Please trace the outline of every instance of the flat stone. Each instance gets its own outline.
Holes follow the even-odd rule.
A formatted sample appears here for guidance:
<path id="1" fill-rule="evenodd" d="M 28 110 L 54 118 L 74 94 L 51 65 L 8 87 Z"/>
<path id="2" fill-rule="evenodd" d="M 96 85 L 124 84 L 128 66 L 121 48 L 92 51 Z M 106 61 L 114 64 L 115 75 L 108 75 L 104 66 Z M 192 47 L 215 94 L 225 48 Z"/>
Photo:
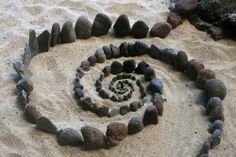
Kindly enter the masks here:
<path id="1" fill-rule="evenodd" d="M 70 21 L 66 21 L 68 22 L 65 22 L 62 28 L 61 33 L 61 42 L 64 43 L 68 43 L 75 42 L 76 40 L 76 35 L 75 31 L 73 27 L 73 23 Z"/>
<path id="2" fill-rule="evenodd" d="M 59 43 L 60 41 L 60 24 L 58 23 L 54 23 L 52 27 L 51 34 L 51 42 L 50 42 L 52 47 L 53 47 Z"/>
<path id="3" fill-rule="evenodd" d="M 86 148 L 91 149 L 93 149 L 104 148 L 106 144 L 105 137 L 103 133 L 99 130 L 96 128 L 89 126 L 83 126 L 81 129 L 82 137 L 83 137 Z"/>
<path id="4" fill-rule="evenodd" d="M 36 124 L 38 129 L 45 132 L 53 134 L 57 134 L 57 129 L 55 125 L 47 118 L 43 116 L 41 116 L 37 121 L 37 122 Z"/>
<path id="5" fill-rule="evenodd" d="M 131 32 L 131 33 L 134 38 L 136 38 L 140 39 L 141 38 L 145 38 L 147 36 L 149 28 L 145 22 L 143 21 L 137 21 L 137 23 L 136 21 L 132 27 Z"/>
<path id="6" fill-rule="evenodd" d="M 110 19 L 107 15 L 100 13 L 98 13 L 95 18 L 94 22 L 92 26 L 92 34 L 93 36 L 97 36 L 106 35 L 109 31 L 109 30 L 111 27 L 112 23 Z"/>
<path id="7" fill-rule="evenodd" d="M 205 86 L 205 92 L 208 99 L 212 98 L 213 97 L 218 97 L 222 100 L 224 100 L 225 96 L 226 96 L 227 90 L 225 85 L 224 82 L 220 81 L 222 80 L 214 79 L 210 79 L 206 81 Z"/>
<path id="8" fill-rule="evenodd" d="M 123 14 L 119 16 L 115 23 L 113 27 L 115 34 L 118 37 L 124 37 L 130 34 L 131 29 L 130 27 L 129 20 L 127 16 L 128 15 Z"/>
<path id="9" fill-rule="evenodd" d="M 159 79 L 159 78 L 155 78 L 151 80 L 149 86 L 148 87 L 149 89 L 153 94 L 156 93 L 162 94 L 163 92 L 163 85 L 162 80 Z"/>
<path id="10" fill-rule="evenodd" d="M 172 27 L 169 23 L 165 22 L 160 22 L 156 23 L 151 29 L 150 32 L 150 36 L 153 37 L 157 37 L 164 38 L 171 32 L 172 28 Z"/>
<path id="11" fill-rule="evenodd" d="M 144 126 L 143 127 L 143 122 L 142 117 L 138 116 L 134 116 L 136 117 L 133 117 L 129 120 L 128 125 L 128 134 L 134 134 L 139 132 L 143 130 Z"/>
<path id="12" fill-rule="evenodd" d="M 83 140 L 82 142 L 82 138 L 81 136 L 75 129 L 71 128 L 66 128 L 64 129 L 63 129 L 58 132 L 56 137 L 58 142 L 61 146 L 77 146 L 81 144 L 82 144 Z"/>
<path id="13" fill-rule="evenodd" d="M 197 77 L 196 82 L 196 86 L 201 89 L 204 89 L 206 81 L 210 79 L 212 79 L 216 78 L 215 73 L 213 70 L 209 69 L 203 69 L 199 71 Z"/>
<path id="14" fill-rule="evenodd" d="M 156 107 L 157 106 L 151 105 L 149 105 L 146 109 L 144 113 L 143 120 L 144 127 L 145 126 L 152 124 L 158 124 L 158 111 Z"/>
<path id="15" fill-rule="evenodd" d="M 38 119 L 41 117 L 41 113 L 36 109 L 35 105 L 34 105 L 30 103 L 25 106 L 24 115 L 26 119 L 29 123 L 36 124 Z"/>
<path id="16" fill-rule="evenodd" d="M 126 125 L 122 123 L 115 122 L 111 122 L 107 127 L 106 135 L 107 145 L 110 146 L 115 146 L 119 144 L 120 142 L 121 141 L 125 139 L 128 133 L 128 129 Z"/>
<path id="17" fill-rule="evenodd" d="M 77 36 L 77 39 L 89 39 L 87 38 L 91 37 L 92 29 L 92 25 L 90 21 L 84 16 L 81 16 L 77 19 L 75 27 L 75 31 Z"/>

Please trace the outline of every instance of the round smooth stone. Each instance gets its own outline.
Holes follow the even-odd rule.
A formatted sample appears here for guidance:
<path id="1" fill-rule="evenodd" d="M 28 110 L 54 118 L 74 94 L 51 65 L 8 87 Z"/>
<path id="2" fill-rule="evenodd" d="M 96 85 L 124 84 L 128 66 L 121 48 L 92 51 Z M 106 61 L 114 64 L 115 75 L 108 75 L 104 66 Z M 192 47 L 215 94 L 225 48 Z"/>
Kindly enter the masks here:
<path id="1" fill-rule="evenodd" d="M 142 61 L 137 65 L 137 69 L 136 67 L 135 72 L 138 74 L 144 74 L 145 69 L 150 66 L 144 61 Z"/>
<path id="2" fill-rule="evenodd" d="M 86 60 L 87 61 L 82 61 L 80 67 L 85 71 L 89 71 L 90 69 L 90 62 Z"/>
<path id="3" fill-rule="evenodd" d="M 147 67 L 144 71 L 144 75 L 146 80 L 149 81 L 155 78 L 156 76 L 154 69 L 151 67 Z"/>
<path id="4" fill-rule="evenodd" d="M 75 27 L 75 31 L 78 39 L 89 39 L 87 38 L 91 37 L 92 28 L 92 24 L 91 23 L 86 17 L 82 16 L 80 16 L 77 20 Z"/>
<path id="5" fill-rule="evenodd" d="M 103 67 L 105 68 L 101 71 L 104 73 L 104 77 L 108 77 L 110 75 L 111 71 L 111 67 L 109 66 L 105 66 L 107 67 Z"/>
<path id="6" fill-rule="evenodd" d="M 197 76 L 199 71 L 205 68 L 204 64 L 201 62 L 194 59 L 193 59 L 189 61 L 187 65 L 187 75 L 188 75 L 190 79 L 195 80 L 196 80 Z"/>
<path id="7" fill-rule="evenodd" d="M 225 84 L 221 80 L 215 79 L 210 79 L 206 81 L 205 86 L 205 92 L 208 99 L 212 98 L 213 97 L 219 97 L 222 101 L 225 97 L 227 92 Z"/>
<path id="8" fill-rule="evenodd" d="M 204 89 L 206 81 L 210 79 L 212 79 L 216 78 L 215 73 L 215 72 L 209 69 L 204 69 L 200 70 L 197 76 L 196 82 L 196 86 L 201 89 Z"/>
<path id="9" fill-rule="evenodd" d="M 81 144 L 82 144 L 83 140 L 82 142 L 82 137 L 80 135 L 75 129 L 71 128 L 68 128 L 60 130 L 57 134 L 57 138 L 56 136 L 58 143 L 62 146 L 66 146 L 68 145 L 73 146 L 77 146 Z"/>
<path id="10" fill-rule="evenodd" d="M 104 45 L 103 50 L 106 56 L 106 59 L 111 59 L 112 57 L 112 52 L 109 46 L 105 46 Z"/>
<path id="11" fill-rule="evenodd" d="M 178 51 L 177 55 L 175 59 L 175 68 L 180 71 L 184 71 L 187 67 L 188 61 L 188 57 L 184 51 Z"/>
<path id="12" fill-rule="evenodd" d="M 224 124 L 224 122 L 220 120 L 217 120 L 213 122 L 210 127 L 208 131 L 210 132 L 208 133 L 214 133 L 214 132 L 216 129 L 223 130 Z"/>
<path id="13" fill-rule="evenodd" d="M 36 124 L 38 119 L 41 117 L 41 113 L 37 110 L 36 106 L 30 103 L 29 103 L 25 106 L 24 115 L 27 121 L 33 124 Z"/>
<path id="14" fill-rule="evenodd" d="M 136 117 L 133 117 L 129 120 L 128 125 L 128 133 L 130 134 L 134 134 L 140 132 L 142 129 L 143 131 L 144 125 L 143 127 L 143 122 L 142 117 L 138 116 L 134 116 Z"/>
<path id="15" fill-rule="evenodd" d="M 131 60 L 127 60 L 123 62 L 123 71 L 127 73 L 131 73 L 131 72 L 135 71 L 136 65 L 136 63 L 134 59 L 129 59 Z"/>
<path id="16" fill-rule="evenodd" d="M 95 53 L 95 55 L 97 63 L 101 63 L 105 62 L 106 58 L 106 56 L 102 48 L 98 48 Z"/>
<path id="17" fill-rule="evenodd" d="M 108 114 L 109 109 L 107 107 L 103 106 L 102 107 L 98 107 L 96 110 L 96 114 L 100 117 L 104 117 L 109 115 Z"/>
<path id="18" fill-rule="evenodd" d="M 65 22 L 62 28 L 61 33 L 61 42 L 64 43 L 68 43 L 75 42 L 76 38 L 76 34 L 74 29 L 73 27 L 73 23 L 70 21 L 66 21 L 68 22 Z"/>
<path id="19" fill-rule="evenodd" d="M 89 61 L 90 65 L 91 66 L 95 66 L 97 61 L 97 58 L 93 55 L 91 56 L 87 59 Z"/>
<path id="20" fill-rule="evenodd" d="M 137 55 L 149 54 L 150 50 L 149 44 L 148 46 L 146 43 L 145 43 L 141 41 L 136 41 L 135 44 L 135 48 L 137 52 Z"/>
<path id="21" fill-rule="evenodd" d="M 94 22 L 92 26 L 92 34 L 93 36 L 97 36 L 106 35 L 109 31 L 109 30 L 111 27 L 112 23 L 110 19 L 107 15 L 100 13 L 98 13 L 95 18 Z"/>
<path id="22" fill-rule="evenodd" d="M 111 73 L 115 75 L 121 73 L 123 70 L 123 66 L 120 62 L 116 61 L 113 61 L 111 65 Z"/>
<path id="23" fill-rule="evenodd" d="M 149 89 L 153 94 L 156 93 L 162 94 L 163 92 L 163 85 L 162 80 L 159 79 L 159 78 L 155 78 L 151 80 L 149 86 L 148 87 Z"/>
<path id="24" fill-rule="evenodd" d="M 206 114 L 209 115 L 214 108 L 218 106 L 219 106 L 223 107 L 221 99 L 218 97 L 213 97 L 211 98 L 210 98 L 206 106 Z"/>
<path id="25" fill-rule="evenodd" d="M 169 12 L 167 19 L 167 21 L 172 27 L 172 29 L 176 29 L 175 28 L 183 23 L 183 20 L 181 16 L 177 13 L 173 12 Z"/>
<path id="26" fill-rule="evenodd" d="M 128 15 L 123 14 L 119 16 L 115 23 L 113 27 L 115 34 L 118 37 L 124 37 L 130 34 L 131 29 L 130 27 L 129 20 L 127 16 Z"/>
<path id="27" fill-rule="evenodd" d="M 211 110 L 213 111 L 211 111 L 209 116 L 209 120 L 212 122 L 216 120 L 219 120 L 224 121 L 225 119 L 223 111 L 224 111 L 223 107 L 221 106 L 216 106 L 216 107 Z"/>
<path id="28" fill-rule="evenodd" d="M 150 36 L 153 37 L 157 37 L 164 38 L 171 32 L 172 28 L 172 27 L 169 23 L 165 22 L 160 22 L 156 23 L 151 29 L 150 32 Z"/>
<path id="29" fill-rule="evenodd" d="M 145 38 L 147 36 L 149 28 L 145 22 L 143 21 L 137 21 L 137 23 L 136 21 L 132 27 L 131 32 L 131 33 L 134 38 L 136 38 L 140 39 L 141 38 Z"/>

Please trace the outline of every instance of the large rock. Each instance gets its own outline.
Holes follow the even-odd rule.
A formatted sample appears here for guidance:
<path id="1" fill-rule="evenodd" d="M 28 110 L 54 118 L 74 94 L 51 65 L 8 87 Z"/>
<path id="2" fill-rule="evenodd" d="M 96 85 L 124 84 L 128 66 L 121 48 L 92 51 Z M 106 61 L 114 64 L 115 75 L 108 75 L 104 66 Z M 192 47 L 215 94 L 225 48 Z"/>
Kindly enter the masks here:
<path id="1" fill-rule="evenodd" d="M 175 10 L 177 13 L 185 15 L 191 13 L 196 9 L 198 2 L 198 0 L 178 0 L 177 2 L 176 0 L 175 9 Z"/>
<path id="2" fill-rule="evenodd" d="M 137 21 L 137 23 L 136 21 L 132 27 L 131 32 L 131 33 L 134 38 L 139 38 L 137 39 L 141 38 L 145 38 L 147 36 L 149 28 L 145 22 L 143 21 Z"/>
<path id="3" fill-rule="evenodd" d="M 126 137 L 128 133 L 128 129 L 126 125 L 122 123 L 114 122 L 110 123 L 107 127 L 106 135 L 107 145 L 110 146 L 115 146 L 119 144 L 121 140 L 122 141 Z"/>
<path id="4" fill-rule="evenodd" d="M 92 25 L 90 21 L 85 17 L 84 16 L 80 16 L 77 20 L 76 22 L 75 29 L 76 34 L 78 39 L 88 39 L 91 35 L 92 29 Z"/>
<path id="5" fill-rule="evenodd" d="M 168 14 L 167 21 L 172 27 L 172 29 L 176 29 L 175 28 L 183 23 L 183 19 L 182 18 L 179 14 L 174 12 L 171 12 Z"/>
<path id="6" fill-rule="evenodd" d="M 55 134 L 57 134 L 57 129 L 55 125 L 47 118 L 43 116 L 41 116 L 37 121 L 37 122 L 36 124 L 38 129 L 48 133 Z"/>
<path id="7" fill-rule="evenodd" d="M 222 101 L 225 98 L 227 91 L 225 84 L 221 80 L 215 79 L 210 79 L 206 81 L 205 86 L 205 92 L 208 99 L 212 98 L 213 97 L 219 97 Z"/>
<path id="8" fill-rule="evenodd" d="M 53 47 L 59 43 L 60 42 L 59 38 L 60 40 L 60 24 L 58 23 L 54 23 L 52 27 L 51 34 L 51 42 L 50 42 L 52 47 Z"/>
<path id="9" fill-rule="evenodd" d="M 37 38 L 39 46 L 38 49 L 38 53 L 47 52 L 48 52 L 50 45 L 50 32 L 49 34 L 48 30 L 46 30 L 40 34 Z"/>
<path id="10" fill-rule="evenodd" d="M 171 31 L 172 30 L 172 26 L 168 23 L 164 22 L 160 22 L 156 23 L 151 29 L 150 32 L 150 36 L 155 37 L 165 38 Z"/>
<path id="11" fill-rule="evenodd" d="M 74 29 L 73 27 L 73 23 L 70 21 L 66 21 L 68 22 L 65 22 L 62 28 L 61 33 L 61 42 L 64 43 L 68 43 L 75 42 L 76 38 L 76 34 Z"/>
<path id="12" fill-rule="evenodd" d="M 110 19 L 107 15 L 100 13 L 98 13 L 95 18 L 94 22 L 92 26 L 92 34 L 93 36 L 97 36 L 106 35 L 109 31 L 109 30 L 111 27 L 112 23 Z"/>
<path id="13" fill-rule="evenodd" d="M 130 30 L 131 30 L 128 17 L 126 17 L 128 16 L 123 14 L 119 16 L 115 23 L 113 27 L 115 34 L 117 37 L 122 37 L 126 36 L 130 34 Z"/>
<path id="14" fill-rule="evenodd" d="M 77 146 L 83 142 L 82 139 L 81 135 L 74 129 L 72 128 L 67 128 L 60 130 L 57 134 L 57 139 L 58 143 L 62 146 L 68 146 L 66 145 L 73 146 Z"/>
<path id="15" fill-rule="evenodd" d="M 93 149 L 104 148 L 106 144 L 105 137 L 103 133 L 99 130 L 96 128 L 89 126 L 84 126 L 81 128 L 81 132 L 84 140 L 85 146 L 89 149 Z"/>

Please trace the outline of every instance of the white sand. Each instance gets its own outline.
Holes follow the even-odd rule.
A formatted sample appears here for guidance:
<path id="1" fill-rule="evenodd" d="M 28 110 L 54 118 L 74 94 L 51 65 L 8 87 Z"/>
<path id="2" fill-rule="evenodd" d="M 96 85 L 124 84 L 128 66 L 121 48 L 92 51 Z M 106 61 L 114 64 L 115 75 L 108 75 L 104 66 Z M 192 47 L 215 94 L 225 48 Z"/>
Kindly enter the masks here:
<path id="1" fill-rule="evenodd" d="M 170 66 L 145 56 L 136 59 L 148 61 L 155 68 L 157 74 L 164 82 L 164 96 L 167 100 L 164 106 L 164 114 L 158 125 L 148 126 L 141 132 L 133 136 L 129 136 L 116 147 L 109 149 L 103 149 L 95 151 L 84 151 L 79 148 L 62 147 L 57 144 L 55 136 L 38 131 L 35 127 L 23 119 L 21 109 L 16 105 L 15 84 L 12 77 L 15 73 L 12 67 L 12 62 L 19 59 L 28 36 L 28 29 L 35 29 L 38 34 L 46 29 L 51 30 L 52 23 L 57 22 L 61 24 L 70 19 L 74 21 L 81 15 L 85 15 L 92 21 L 98 12 L 107 13 L 113 21 L 122 13 L 127 14 L 132 25 L 137 20 L 144 20 L 150 27 L 156 22 L 166 19 L 168 11 L 165 1 L 137 0 L 122 0 L 115 2 L 111 0 L 95 1 L 82 0 L 78 2 L 70 0 L 59 2 L 55 0 L 19 0 L 13 1 L 1 0 L 0 5 L 0 55 L 0 107 L 0 157 L 6 157 L 21 156 L 40 157 L 44 156 L 51 157 L 79 156 L 98 157 L 126 157 L 131 156 L 136 157 L 191 157 L 195 156 L 204 141 L 209 135 L 207 131 L 208 125 L 207 118 L 203 114 L 203 109 L 199 97 L 201 93 L 187 77 L 175 71 Z M 94 114 L 82 111 L 77 105 L 73 97 L 73 81 L 76 69 L 82 60 L 93 54 L 96 48 L 112 43 L 118 45 L 123 41 L 135 41 L 131 38 L 115 39 L 109 35 L 97 38 L 93 37 L 84 41 L 78 40 L 73 44 L 60 45 L 46 53 L 39 55 L 32 60 L 30 68 L 33 74 L 32 80 L 35 87 L 30 99 L 44 115 L 49 117 L 59 128 L 72 127 L 78 130 L 85 124 L 96 126 L 105 132 L 106 126 L 110 121 L 127 121 L 132 116 L 139 113 L 130 113 L 123 117 L 119 116 L 112 118 L 99 118 Z M 164 46 L 186 51 L 189 57 L 203 61 L 206 67 L 214 70 L 218 78 L 222 80 L 227 84 L 228 92 L 224 102 L 226 121 L 221 144 L 215 149 L 210 152 L 210 156 L 219 157 L 236 157 L 236 99 L 235 95 L 236 89 L 236 42 L 228 40 L 214 41 L 206 34 L 197 30 L 186 21 L 182 25 L 173 31 L 166 39 L 153 38 L 144 39 L 149 44 L 155 43 Z M 83 82 L 87 94 L 93 94 L 95 99 L 101 104 L 106 102 L 98 97 L 94 91 L 94 80 L 98 75 L 87 74 L 89 79 Z M 109 62 L 106 62 L 90 70 L 96 73 Z M 134 95 L 134 100 L 138 95 Z"/>

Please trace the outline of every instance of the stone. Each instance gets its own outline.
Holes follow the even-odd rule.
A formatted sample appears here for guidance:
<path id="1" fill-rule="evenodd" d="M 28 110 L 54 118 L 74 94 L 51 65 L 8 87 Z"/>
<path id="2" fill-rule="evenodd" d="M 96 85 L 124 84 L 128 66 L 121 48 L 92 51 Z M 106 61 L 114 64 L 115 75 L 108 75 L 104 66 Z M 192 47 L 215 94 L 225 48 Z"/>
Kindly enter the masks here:
<path id="1" fill-rule="evenodd" d="M 126 114 L 130 111 L 129 108 L 129 106 L 125 105 L 124 105 L 120 107 L 120 113 L 122 116 Z"/>
<path id="2" fill-rule="evenodd" d="M 50 120 L 46 117 L 42 116 L 39 118 L 38 119 L 36 124 L 38 129 L 45 132 L 53 134 L 57 134 L 57 129 L 55 125 L 50 121 L 52 120 Z"/>
<path id="3" fill-rule="evenodd" d="M 137 68 L 135 70 L 136 73 L 139 74 L 144 74 L 145 69 L 150 66 L 144 61 L 140 61 L 142 62 L 138 63 Z"/>
<path id="4" fill-rule="evenodd" d="M 80 104 L 82 108 L 82 109 L 87 111 L 88 110 L 95 111 L 96 110 L 96 106 L 92 101 L 90 97 L 84 97 L 80 99 Z"/>
<path id="5" fill-rule="evenodd" d="M 82 89 L 80 88 L 76 88 L 75 91 L 75 95 L 77 99 L 79 99 L 85 96 L 84 95 L 84 94 Z"/>
<path id="6" fill-rule="evenodd" d="M 156 75 L 154 69 L 151 67 L 147 67 L 144 71 L 144 75 L 146 80 L 149 81 L 150 81 L 156 77 Z"/>
<path id="7" fill-rule="evenodd" d="M 80 16 L 77 20 L 76 22 L 75 29 L 76 35 L 78 40 L 79 39 L 89 39 L 87 38 L 91 37 L 92 29 L 92 25 L 90 21 L 84 16 Z"/>
<path id="8" fill-rule="evenodd" d="M 25 90 L 21 90 L 17 95 L 17 101 L 18 101 L 20 106 L 23 107 L 24 107 L 28 104 L 26 103 L 29 103 L 29 100 L 27 92 Z"/>
<path id="9" fill-rule="evenodd" d="M 198 2 L 198 0 L 178 0 L 177 2 L 176 0 L 175 9 L 174 8 L 175 12 L 176 12 L 182 15 L 186 15 L 191 13 L 196 9 Z"/>
<path id="10" fill-rule="evenodd" d="M 167 21 L 172 27 L 172 29 L 176 29 L 175 28 L 183 23 L 183 20 L 181 16 L 177 13 L 173 12 L 169 12 L 167 19 Z"/>
<path id="11" fill-rule="evenodd" d="M 134 38 L 139 38 L 137 39 L 144 38 L 147 36 L 149 28 L 145 22 L 143 21 L 138 21 L 134 23 L 131 30 L 131 33 Z"/>
<path id="12" fill-rule="evenodd" d="M 163 92 L 163 85 L 162 80 L 161 80 L 158 78 L 153 78 L 150 82 L 149 86 L 148 87 L 151 92 L 153 93 L 151 94 L 157 93 L 162 94 Z"/>
<path id="13" fill-rule="evenodd" d="M 213 135 L 221 137 L 222 135 L 222 130 L 218 129 L 216 129 L 213 133 Z"/>
<path id="14" fill-rule="evenodd" d="M 32 58 L 38 54 L 38 50 L 39 46 L 38 39 L 37 41 L 35 30 L 30 29 L 29 32 L 29 41 L 28 41 L 31 54 L 31 56 Z"/>
<path id="15" fill-rule="evenodd" d="M 129 110 L 133 112 L 137 111 L 140 106 L 141 108 L 140 102 L 138 101 L 135 101 L 131 102 L 129 106 Z"/>
<path id="16" fill-rule="evenodd" d="M 26 119 L 29 123 L 36 124 L 38 119 L 41 117 L 41 113 L 36 109 L 35 105 L 34 105 L 30 103 L 25 106 L 24 115 Z"/>
<path id="17" fill-rule="evenodd" d="M 162 48 L 154 44 L 152 44 L 150 48 L 149 55 L 151 57 L 155 59 L 160 59 L 162 51 Z"/>
<path id="18" fill-rule="evenodd" d="M 93 36 L 97 36 L 106 35 L 109 31 L 109 30 L 111 27 L 112 23 L 110 19 L 107 15 L 100 13 L 98 13 L 95 18 L 94 22 L 92 26 L 92 34 Z"/>
<path id="19" fill-rule="evenodd" d="M 205 90 L 204 90 L 208 99 L 210 99 L 212 97 L 218 97 L 222 100 L 224 100 L 225 96 L 226 96 L 227 90 L 225 85 L 224 82 L 220 81 L 222 80 L 214 79 L 210 79 L 206 81 L 205 86 Z"/>
<path id="20" fill-rule="evenodd" d="M 176 58 L 177 55 L 175 50 L 170 48 L 165 48 L 164 50 L 163 48 L 160 58 L 160 60 L 168 64 L 173 65 L 174 65 Z"/>
<path id="21" fill-rule="evenodd" d="M 98 107 L 96 111 L 96 113 L 99 117 L 103 117 L 108 116 L 108 113 L 109 109 L 107 107 L 103 106 L 102 107 Z"/>
<path id="22" fill-rule="evenodd" d="M 110 110 L 108 114 L 108 117 L 113 117 L 117 115 L 119 115 L 120 111 L 120 109 L 118 108 L 114 108 Z"/>
<path id="23" fill-rule="evenodd" d="M 210 149 L 214 149 L 216 146 L 220 144 L 221 140 L 220 136 L 212 135 L 208 138 L 208 139 L 210 143 Z"/>
<path id="24" fill-rule="evenodd" d="M 108 92 L 104 89 L 101 89 L 99 92 L 99 96 L 104 99 L 109 99 L 109 97 L 110 97 Z"/>
<path id="25" fill-rule="evenodd" d="M 118 37 L 124 37 L 129 35 L 131 30 L 128 17 L 126 16 L 128 15 L 123 14 L 119 16 L 115 23 L 113 27 L 115 34 Z"/>
<path id="26" fill-rule="evenodd" d="M 158 124 L 158 111 L 156 107 L 157 106 L 151 105 L 149 105 L 145 110 L 143 118 L 143 122 L 144 126 L 150 125 L 151 124 Z"/>
<path id="27" fill-rule="evenodd" d="M 31 61 L 32 56 L 30 48 L 28 44 L 26 43 L 24 48 L 23 59 L 24 60 L 22 60 L 25 67 L 28 67 Z"/>
<path id="28" fill-rule="evenodd" d="M 126 73 L 133 73 L 131 72 L 135 71 L 136 65 L 136 63 L 134 59 L 130 59 L 123 62 L 123 71 Z"/>
<path id="29" fill-rule="evenodd" d="M 116 61 L 113 61 L 111 65 L 111 73 L 115 75 L 121 73 L 123 70 L 123 66 L 120 62 Z"/>
<path id="30" fill-rule="evenodd" d="M 206 114 L 209 115 L 214 108 L 218 106 L 221 106 L 223 108 L 222 102 L 220 98 L 218 97 L 213 97 L 209 99 L 207 104 L 206 107 Z"/>
<path id="31" fill-rule="evenodd" d="M 188 61 L 188 57 L 184 51 L 178 51 L 178 52 L 175 59 L 175 68 L 180 71 L 184 71 L 187 67 Z"/>
<path id="32" fill-rule="evenodd" d="M 113 58 L 117 58 L 120 57 L 120 49 L 116 46 L 112 44 L 110 44 L 110 48 L 112 52 L 112 56 Z"/>
<path id="33" fill-rule="evenodd" d="M 126 57 L 130 56 L 129 55 L 128 48 L 128 44 L 125 42 L 121 43 L 121 45 L 119 47 L 120 51 L 120 55 Z"/>
<path id="34" fill-rule="evenodd" d="M 83 69 L 79 67 L 79 68 L 76 69 L 77 72 L 76 75 L 77 76 L 80 78 L 82 78 L 84 75 L 84 70 Z"/>
<path id="35" fill-rule="evenodd" d="M 172 27 L 169 23 L 165 22 L 160 22 L 156 23 L 151 29 L 150 32 L 150 36 L 153 37 L 157 37 L 164 38 L 171 32 L 172 28 Z"/>
<path id="36" fill-rule="evenodd" d="M 103 50 L 106 56 L 106 59 L 111 59 L 112 57 L 112 52 L 109 46 L 105 46 L 104 45 Z"/>
<path id="37" fill-rule="evenodd" d="M 223 111 L 224 111 L 223 107 L 221 106 L 218 106 L 214 107 L 211 111 L 209 115 L 209 121 L 214 122 L 212 121 L 219 120 L 224 121 L 225 119 Z"/>
<path id="38" fill-rule="evenodd" d="M 38 45 L 38 53 L 47 52 L 48 52 L 50 45 L 50 32 L 49 34 L 48 30 L 46 30 L 43 32 L 37 37 L 39 47 Z"/>
<path id="39" fill-rule="evenodd" d="M 61 146 L 77 146 L 83 143 L 81 135 L 74 129 L 72 128 L 64 128 L 66 129 L 62 129 L 58 132 L 56 137 L 58 142 Z"/>
<path id="40" fill-rule="evenodd" d="M 197 76 L 199 71 L 205 68 L 204 64 L 201 62 L 194 59 L 192 59 L 188 62 L 187 67 L 187 74 L 191 80 L 196 80 Z"/>
<path id="41" fill-rule="evenodd" d="M 106 58 L 106 56 L 102 48 L 99 48 L 95 51 L 95 55 L 97 63 L 101 63 L 105 62 Z"/>
<path id="42" fill-rule="evenodd" d="M 150 50 L 149 44 L 148 46 L 146 43 L 145 43 L 141 41 L 136 41 L 135 44 L 135 50 L 137 51 L 137 55 L 149 54 Z"/>
<path id="43" fill-rule="evenodd" d="M 213 132 L 214 134 L 214 131 L 218 129 L 222 131 L 224 126 L 224 122 L 220 120 L 217 120 L 213 122 L 210 127 L 209 126 L 208 132 L 212 134 Z"/>
<path id="44" fill-rule="evenodd" d="M 65 22 L 62 28 L 61 33 L 61 42 L 64 43 L 71 43 L 76 41 L 76 35 L 75 31 L 73 27 L 73 23 L 70 21 L 66 21 L 68 22 Z"/>
<path id="45" fill-rule="evenodd" d="M 215 41 L 222 39 L 224 37 L 224 33 L 222 29 L 220 27 L 212 26 L 208 29 L 208 32 Z"/>
<path id="46" fill-rule="evenodd" d="M 195 82 L 197 87 L 201 89 L 204 89 L 206 81 L 210 79 L 212 79 L 216 78 L 215 73 L 215 72 L 210 69 L 203 69 L 199 71 L 197 77 L 196 82 Z"/>
<path id="47" fill-rule="evenodd" d="M 135 43 L 128 43 L 128 46 L 127 47 L 129 56 L 136 56 L 137 55 L 137 51 L 135 45 Z"/>
<path id="48" fill-rule="evenodd" d="M 106 137 L 107 145 L 110 146 L 115 146 L 119 144 L 120 142 L 121 141 L 125 139 L 128 133 L 128 129 L 126 125 L 122 123 L 114 122 L 110 122 L 112 123 L 108 124 L 106 132 Z"/>
<path id="49" fill-rule="evenodd" d="M 33 75 L 32 74 L 28 68 L 27 66 L 26 66 L 22 63 L 18 61 L 17 61 L 13 63 L 13 67 L 19 76 L 20 79 L 25 78 L 29 78 Z"/>
<path id="50" fill-rule="evenodd" d="M 103 148 L 106 146 L 105 136 L 104 135 L 101 131 L 96 128 L 89 126 L 83 126 L 81 129 L 81 133 L 84 140 L 84 145 L 85 143 L 86 148 L 90 149 L 94 149 Z"/>
<path id="51" fill-rule="evenodd" d="M 143 130 L 144 126 L 143 127 L 143 122 L 142 117 L 138 116 L 134 116 L 136 117 L 133 117 L 129 120 L 128 125 L 128 134 L 134 134 L 139 132 Z"/>
<path id="52" fill-rule="evenodd" d="M 203 144 L 202 148 L 200 150 L 198 155 L 196 156 L 199 157 L 200 157 L 204 154 L 208 154 L 209 153 L 210 145 L 210 141 L 208 140 L 206 140 Z"/>
<path id="53" fill-rule="evenodd" d="M 52 27 L 51 34 L 51 42 L 50 42 L 52 47 L 53 47 L 59 43 L 60 42 L 59 38 L 60 40 L 60 24 L 58 23 L 54 23 Z"/>
<path id="54" fill-rule="evenodd" d="M 89 71 L 90 69 L 90 62 L 87 60 L 83 61 L 82 60 L 80 67 L 85 71 Z"/>
<path id="55" fill-rule="evenodd" d="M 152 100 L 154 107 L 155 105 L 158 111 L 158 115 L 161 116 L 163 115 L 163 106 L 164 100 L 160 94 L 158 93 L 154 93 L 153 96 Z"/>
<path id="56" fill-rule="evenodd" d="M 108 77 L 110 75 L 111 71 L 111 67 L 109 66 L 107 66 L 103 68 L 102 72 L 104 73 L 104 77 Z"/>
<path id="57" fill-rule="evenodd" d="M 19 91 L 24 90 L 29 94 L 33 91 L 33 84 L 31 80 L 27 78 L 23 78 L 17 82 L 16 86 Z"/>
<path id="58" fill-rule="evenodd" d="M 90 66 L 95 66 L 97 61 L 97 58 L 93 55 L 87 58 L 89 59 L 87 59 L 89 62 Z"/>

